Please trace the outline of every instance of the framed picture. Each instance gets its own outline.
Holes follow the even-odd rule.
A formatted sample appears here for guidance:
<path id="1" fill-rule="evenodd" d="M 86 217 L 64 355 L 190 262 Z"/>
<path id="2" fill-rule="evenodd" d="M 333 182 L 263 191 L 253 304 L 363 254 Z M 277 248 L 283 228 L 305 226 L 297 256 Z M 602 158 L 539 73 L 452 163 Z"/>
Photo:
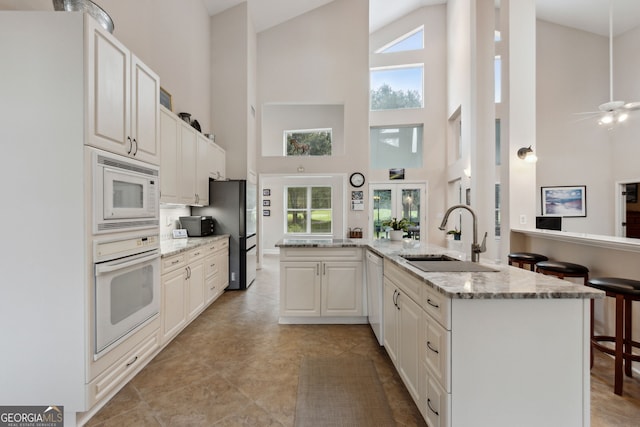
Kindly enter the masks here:
<path id="1" fill-rule="evenodd" d="M 352 191 L 352 200 L 363 200 L 363 191 Z"/>
<path id="2" fill-rule="evenodd" d="M 271 200 L 263 200 L 263 204 L 262 205 L 267 207 L 270 206 L 271 206 L 270 201 Z"/>
<path id="3" fill-rule="evenodd" d="M 267 197 L 271 195 L 270 189 L 263 189 L 263 196 L 266 196 Z"/>
<path id="4" fill-rule="evenodd" d="M 172 111 L 172 95 L 165 90 L 164 88 L 160 87 L 160 101 L 161 105 L 162 105 L 169 110 Z"/>
<path id="5" fill-rule="evenodd" d="M 393 169 L 389 169 L 389 179 L 392 180 L 404 180 L 405 178 L 405 169 L 403 168 L 391 168 Z"/>
<path id="6" fill-rule="evenodd" d="M 264 209 L 263 212 L 263 216 L 270 216 L 270 210 L 268 209 Z"/>
<path id="7" fill-rule="evenodd" d="M 586 217 L 586 186 L 556 186 L 552 187 L 541 187 L 541 194 L 542 216 L 548 216 L 577 217 Z"/>
<path id="8" fill-rule="evenodd" d="M 638 189 L 638 185 L 637 183 L 633 183 L 631 184 L 626 184 L 626 203 L 637 203 L 638 199 L 637 197 Z"/>

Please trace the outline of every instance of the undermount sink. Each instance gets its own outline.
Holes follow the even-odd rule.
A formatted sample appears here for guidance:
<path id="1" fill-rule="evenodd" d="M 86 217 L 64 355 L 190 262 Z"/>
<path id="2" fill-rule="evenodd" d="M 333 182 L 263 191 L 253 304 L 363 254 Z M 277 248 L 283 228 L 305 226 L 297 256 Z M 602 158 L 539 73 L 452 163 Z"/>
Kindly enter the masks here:
<path id="1" fill-rule="evenodd" d="M 462 261 L 458 259 L 444 255 L 436 254 L 432 255 L 403 255 L 402 257 L 406 259 L 409 264 L 425 272 L 497 272 L 498 270 L 470 261 Z"/>
<path id="2" fill-rule="evenodd" d="M 409 261 L 427 261 L 431 262 L 436 261 L 459 261 L 461 260 L 446 255 L 438 254 L 427 254 L 425 255 L 401 255 L 401 257 Z"/>

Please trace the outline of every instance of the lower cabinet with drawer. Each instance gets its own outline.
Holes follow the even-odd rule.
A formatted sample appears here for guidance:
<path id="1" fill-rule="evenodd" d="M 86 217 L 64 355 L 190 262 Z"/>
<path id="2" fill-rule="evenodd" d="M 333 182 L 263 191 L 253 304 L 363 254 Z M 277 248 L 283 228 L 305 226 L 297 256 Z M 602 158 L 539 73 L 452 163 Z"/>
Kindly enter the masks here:
<path id="1" fill-rule="evenodd" d="M 385 258 L 384 330 L 385 346 L 410 394 L 430 427 L 461 427 L 484 426 L 499 427 L 548 425 L 553 419 L 553 425 L 583 426 L 589 423 L 589 300 L 568 298 L 450 298 L 422 278 Z M 483 287 L 488 277 L 478 276 Z"/>
<path id="2" fill-rule="evenodd" d="M 228 239 L 219 239 L 210 244 L 201 246 L 186 252 L 163 258 L 161 282 L 162 286 L 161 311 L 161 328 L 162 344 L 167 343 L 194 319 L 225 290 L 224 282 L 228 282 Z"/>

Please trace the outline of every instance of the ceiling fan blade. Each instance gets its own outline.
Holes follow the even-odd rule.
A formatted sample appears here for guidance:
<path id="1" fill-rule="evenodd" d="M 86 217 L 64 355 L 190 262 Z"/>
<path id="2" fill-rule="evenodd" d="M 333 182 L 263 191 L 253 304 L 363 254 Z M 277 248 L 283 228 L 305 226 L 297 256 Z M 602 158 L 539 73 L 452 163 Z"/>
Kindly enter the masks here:
<path id="1" fill-rule="evenodd" d="M 631 111 L 638 110 L 640 109 L 640 101 L 636 101 L 634 102 L 625 103 L 624 108 Z"/>

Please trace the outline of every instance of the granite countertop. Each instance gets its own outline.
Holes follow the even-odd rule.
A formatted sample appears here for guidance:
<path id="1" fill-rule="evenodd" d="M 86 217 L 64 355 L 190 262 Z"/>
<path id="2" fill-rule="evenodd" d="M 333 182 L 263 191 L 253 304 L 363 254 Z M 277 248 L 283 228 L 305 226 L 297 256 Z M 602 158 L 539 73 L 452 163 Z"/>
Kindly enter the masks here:
<path id="1" fill-rule="evenodd" d="M 400 255 L 425 255 L 442 254 L 462 260 L 466 260 L 466 254 L 448 249 L 439 246 L 417 241 L 406 242 L 400 241 L 356 239 L 283 239 L 275 246 L 288 248 L 323 247 L 329 248 L 350 247 L 360 247 L 369 249 L 395 264 L 409 274 L 421 280 L 437 291 L 451 298 L 466 299 L 553 299 L 564 298 L 583 299 L 604 297 L 604 292 L 552 276 L 548 276 L 504 264 L 489 261 L 480 256 L 480 263 L 497 271 L 493 272 L 425 272 L 411 265 Z"/>
<path id="2" fill-rule="evenodd" d="M 171 239 L 161 240 L 160 244 L 161 248 L 161 256 L 166 257 L 190 250 L 216 241 L 229 238 L 228 233 L 223 235 L 217 235 L 202 237 L 193 237 L 178 239 Z"/>

